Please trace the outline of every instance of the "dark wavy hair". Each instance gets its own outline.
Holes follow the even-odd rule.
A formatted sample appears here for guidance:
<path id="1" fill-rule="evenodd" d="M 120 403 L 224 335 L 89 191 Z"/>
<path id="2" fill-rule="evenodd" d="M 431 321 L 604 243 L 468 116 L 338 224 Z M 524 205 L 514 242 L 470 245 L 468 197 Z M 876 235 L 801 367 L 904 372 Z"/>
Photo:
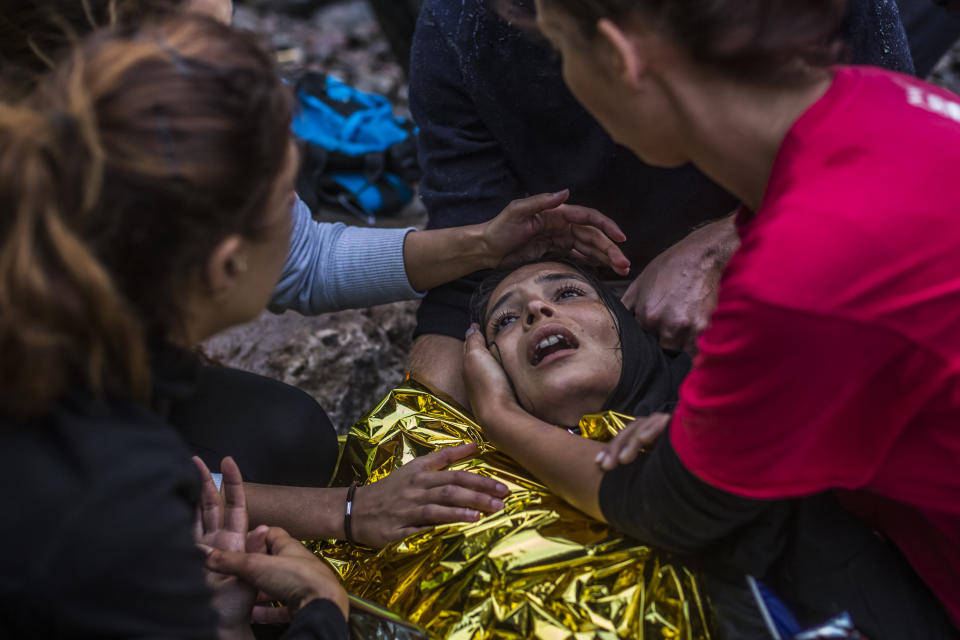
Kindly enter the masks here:
<path id="1" fill-rule="evenodd" d="M 567 13 L 575 19 L 586 37 L 595 34 L 598 21 L 605 18 L 617 22 L 627 20 L 633 14 L 638 14 L 674 39 L 696 62 L 732 75 L 768 82 L 789 82 L 802 75 L 804 67 L 821 67 L 836 63 L 843 51 L 841 28 L 846 12 L 847 0 L 543 0 L 545 4 Z"/>

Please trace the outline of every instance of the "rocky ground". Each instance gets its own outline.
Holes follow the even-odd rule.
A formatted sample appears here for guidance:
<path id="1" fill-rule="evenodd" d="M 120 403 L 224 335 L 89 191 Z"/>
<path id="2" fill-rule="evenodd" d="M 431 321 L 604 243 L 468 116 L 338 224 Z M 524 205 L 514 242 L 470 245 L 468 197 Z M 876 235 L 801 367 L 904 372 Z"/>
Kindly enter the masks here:
<path id="1" fill-rule="evenodd" d="M 262 374 L 302 388 L 316 398 L 327 411 L 338 431 L 343 432 L 402 379 L 415 321 L 416 302 L 402 302 L 360 310 L 349 310 L 316 317 L 305 317 L 293 312 L 276 315 L 265 313 L 256 321 L 221 334 L 206 343 L 205 351 L 221 363 Z"/>
<path id="2" fill-rule="evenodd" d="M 265 313 L 256 321 L 213 338 L 204 346 L 209 355 L 223 363 L 272 377 L 300 387 L 318 399 L 342 433 L 402 378 L 415 320 L 416 302 L 406 302 L 360 310 L 343 311 L 309 319 L 291 311 L 279 316 Z M 291 76 L 306 68 L 332 73 L 360 89 L 384 94 L 394 102 L 398 115 L 407 115 L 407 86 L 403 75 L 365 0 L 250 0 L 237 8 L 236 25 L 263 33 L 274 48 L 284 72 Z M 934 72 L 933 80 L 956 91 L 960 88 L 960 47 L 955 47 Z M 421 226 L 426 216 L 416 202 L 399 216 L 378 221 L 383 226 Z M 318 218 L 324 221 L 343 221 L 356 225 L 359 221 L 337 211 L 323 211 Z"/>
<path id="3" fill-rule="evenodd" d="M 280 315 L 265 313 L 252 323 L 221 334 L 204 344 L 205 351 L 218 362 L 272 377 L 300 387 L 318 399 L 339 431 L 343 432 L 401 380 L 415 322 L 416 302 L 406 302 L 359 310 L 351 310 L 309 318 L 290 311 Z M 314 0 L 289 0 L 265 2 L 254 1 L 236 7 L 236 25 L 264 34 L 276 52 L 284 73 L 292 77 L 306 68 L 331 73 L 362 90 L 389 96 L 399 115 L 408 116 L 406 80 L 364 0 L 330 2 L 310 13 L 303 6 L 325 4 Z M 416 201 L 398 216 L 377 221 L 380 226 L 422 226 L 426 217 Z M 320 212 L 319 220 L 363 224 L 345 213 L 332 210 Z"/>
<path id="4" fill-rule="evenodd" d="M 234 20 L 235 25 L 263 34 L 275 50 L 283 72 L 292 76 L 306 69 L 330 73 L 361 90 L 382 94 L 391 99 L 399 116 L 407 116 L 407 86 L 402 69 L 396 62 L 367 2 L 363 0 L 324 1 L 320 0 L 250 0 L 243 4 L 237 4 Z M 314 11 L 307 11 L 308 6 L 319 7 Z"/>

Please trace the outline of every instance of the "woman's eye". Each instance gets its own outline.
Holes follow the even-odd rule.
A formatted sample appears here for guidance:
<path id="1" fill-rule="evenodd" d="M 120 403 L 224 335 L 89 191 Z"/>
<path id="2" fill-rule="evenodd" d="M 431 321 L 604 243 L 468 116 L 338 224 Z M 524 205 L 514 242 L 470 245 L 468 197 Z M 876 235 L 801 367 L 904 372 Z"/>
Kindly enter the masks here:
<path id="1" fill-rule="evenodd" d="M 556 299 L 563 299 L 575 297 L 581 297 L 586 295 L 585 291 L 577 287 L 571 286 L 567 286 L 569 287 L 564 287 L 558 290 L 556 294 Z"/>
<path id="2" fill-rule="evenodd" d="M 497 317 L 491 324 L 491 330 L 494 335 L 498 334 L 502 330 L 514 322 L 516 319 L 515 315 L 505 313 Z"/>

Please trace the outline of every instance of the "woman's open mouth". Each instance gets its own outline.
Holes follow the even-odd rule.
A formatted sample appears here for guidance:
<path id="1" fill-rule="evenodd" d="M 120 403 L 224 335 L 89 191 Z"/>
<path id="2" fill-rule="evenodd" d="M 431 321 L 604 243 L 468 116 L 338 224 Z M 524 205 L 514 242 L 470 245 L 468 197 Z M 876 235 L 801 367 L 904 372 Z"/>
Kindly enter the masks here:
<path id="1" fill-rule="evenodd" d="M 559 325 L 551 325 L 537 330 L 530 340 L 528 348 L 528 361 L 535 368 L 551 355 L 564 351 L 576 350 L 579 346 L 578 339 L 567 329 Z"/>

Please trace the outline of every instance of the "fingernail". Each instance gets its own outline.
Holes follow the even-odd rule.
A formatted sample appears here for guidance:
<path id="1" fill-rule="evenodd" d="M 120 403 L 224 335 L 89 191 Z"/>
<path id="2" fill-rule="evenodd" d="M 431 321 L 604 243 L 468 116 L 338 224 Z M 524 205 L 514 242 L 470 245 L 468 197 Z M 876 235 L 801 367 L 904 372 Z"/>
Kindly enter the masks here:
<path id="1" fill-rule="evenodd" d="M 605 455 L 604 451 L 599 451 L 595 458 L 595 463 L 600 464 L 602 461 Z"/>
<path id="2" fill-rule="evenodd" d="M 468 511 L 468 518 L 473 521 L 475 521 L 479 519 L 481 514 L 477 511 L 472 510 Z"/>
<path id="3" fill-rule="evenodd" d="M 495 510 L 500 510 L 504 508 L 504 504 L 505 504 L 502 500 L 496 499 L 491 501 L 491 507 Z"/>
<path id="4" fill-rule="evenodd" d="M 509 492 L 509 488 L 505 485 L 497 483 L 496 489 L 497 493 L 504 495 L 507 495 Z"/>
<path id="5" fill-rule="evenodd" d="M 567 193 L 568 189 L 566 189 L 566 188 L 552 194 L 552 197 L 558 197 Z"/>
<path id="6" fill-rule="evenodd" d="M 471 327 L 467 329 L 465 336 L 467 339 L 476 333 L 476 329 L 472 326 Z"/>

